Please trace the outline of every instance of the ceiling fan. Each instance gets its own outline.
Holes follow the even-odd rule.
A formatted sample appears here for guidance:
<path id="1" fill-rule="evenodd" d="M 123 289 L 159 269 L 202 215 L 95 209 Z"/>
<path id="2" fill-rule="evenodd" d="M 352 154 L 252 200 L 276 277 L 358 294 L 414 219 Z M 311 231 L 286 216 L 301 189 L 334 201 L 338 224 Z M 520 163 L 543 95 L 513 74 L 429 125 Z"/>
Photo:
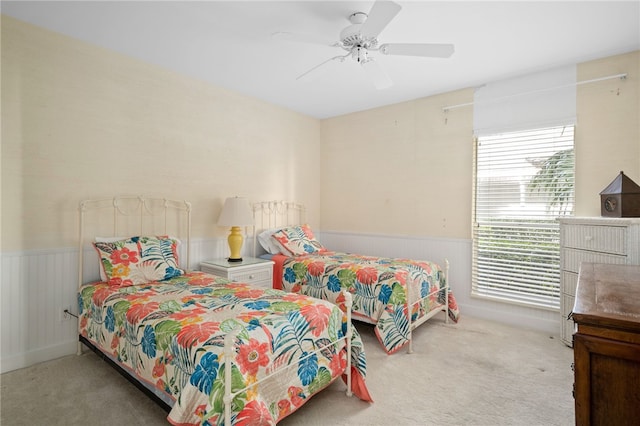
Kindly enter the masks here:
<path id="1" fill-rule="evenodd" d="M 385 0 L 377 0 L 372 7 L 368 14 L 363 12 L 356 12 L 347 17 L 352 24 L 340 31 L 339 40 L 329 46 L 339 47 L 348 53 L 332 57 L 315 66 L 297 77 L 297 81 L 313 73 L 324 65 L 332 61 L 344 62 L 349 57 L 360 64 L 377 89 L 389 88 L 393 83 L 386 73 L 371 56 L 370 52 L 376 52 L 386 55 L 394 55 L 445 58 L 450 57 L 454 52 L 454 44 L 412 43 L 387 43 L 379 45 L 378 36 L 401 10 L 401 6 L 391 1 Z M 308 42 L 310 41 L 317 42 L 318 37 L 299 35 L 286 32 L 278 32 L 273 34 L 274 37 L 296 41 Z"/>

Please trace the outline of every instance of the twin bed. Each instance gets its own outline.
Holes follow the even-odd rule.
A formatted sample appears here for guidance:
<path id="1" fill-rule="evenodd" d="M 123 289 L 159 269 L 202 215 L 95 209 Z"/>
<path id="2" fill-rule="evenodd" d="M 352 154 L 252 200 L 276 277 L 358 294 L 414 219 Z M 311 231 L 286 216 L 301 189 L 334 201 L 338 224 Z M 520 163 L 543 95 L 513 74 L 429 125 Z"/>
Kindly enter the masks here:
<path id="1" fill-rule="evenodd" d="M 347 384 L 347 395 L 354 393 L 363 400 L 370 400 L 365 384 L 366 358 L 359 335 L 351 325 L 349 302 L 344 312 L 332 303 L 297 294 L 271 289 L 262 289 L 199 272 L 187 272 L 189 263 L 190 205 L 184 202 L 133 197 L 120 197 L 115 199 L 83 201 L 80 206 L 79 317 L 79 340 L 108 360 L 167 410 L 169 422 L 175 425 L 235 424 L 240 425 L 272 425 L 293 412 L 340 376 Z M 101 281 L 84 284 L 84 254 L 85 235 L 104 236 L 104 233 L 87 233 L 87 215 L 95 213 L 97 225 L 113 222 L 108 238 L 91 238 L 100 259 Z M 185 238 L 182 245 L 169 226 L 180 223 L 179 215 L 184 217 Z M 186 253 L 186 262 L 181 262 L 180 252 Z M 133 225 L 135 232 L 128 229 L 126 224 Z"/>
<path id="2" fill-rule="evenodd" d="M 348 397 L 353 393 L 364 401 L 372 401 L 365 384 L 366 357 L 360 336 L 351 323 L 352 318 L 376 324 L 376 333 L 386 353 L 393 353 L 408 344 L 411 351 L 411 330 L 443 309 L 455 321 L 459 313 L 448 287 L 446 271 L 435 263 L 352 255 L 325 250 L 304 222 L 304 207 L 295 203 L 263 202 L 254 204 L 254 253 L 259 239 L 267 256 L 275 261 L 273 289 L 265 289 L 189 270 L 191 207 L 188 202 L 138 197 L 119 197 L 110 199 L 82 201 L 80 205 L 79 316 L 79 340 L 108 361 L 168 411 L 168 421 L 175 425 L 232 424 L 273 425 L 301 407 L 311 397 L 340 377 L 344 380 Z M 96 248 L 101 280 L 86 283 L 84 248 L 89 241 Z"/>
<path id="3" fill-rule="evenodd" d="M 316 239 L 312 230 L 305 222 L 305 208 L 300 204 L 277 201 L 267 201 L 253 204 L 256 240 L 266 253 L 260 256 L 275 261 L 273 287 L 330 301 L 339 305 L 344 302 L 345 291 L 353 295 L 353 318 L 368 323 L 375 324 L 375 332 L 384 350 L 390 355 L 405 346 L 412 352 L 412 331 L 417 327 L 441 311 L 446 312 L 445 320 L 458 321 L 459 312 L 454 296 L 450 291 L 447 279 L 449 266 L 446 260 L 444 270 L 438 263 L 408 259 L 377 257 L 331 251 L 327 249 Z M 254 243 L 254 254 L 258 245 Z"/>

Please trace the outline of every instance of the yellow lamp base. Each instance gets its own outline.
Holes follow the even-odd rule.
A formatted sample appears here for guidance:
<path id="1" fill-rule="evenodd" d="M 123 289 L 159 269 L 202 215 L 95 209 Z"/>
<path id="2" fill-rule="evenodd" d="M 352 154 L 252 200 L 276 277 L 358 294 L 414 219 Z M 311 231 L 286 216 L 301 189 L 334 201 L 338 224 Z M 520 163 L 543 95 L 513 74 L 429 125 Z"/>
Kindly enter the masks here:
<path id="1" fill-rule="evenodd" d="M 243 243 L 243 238 L 240 226 L 232 226 L 230 235 L 228 237 L 228 243 L 230 251 L 230 255 L 228 259 L 229 262 L 242 262 L 241 251 Z"/>

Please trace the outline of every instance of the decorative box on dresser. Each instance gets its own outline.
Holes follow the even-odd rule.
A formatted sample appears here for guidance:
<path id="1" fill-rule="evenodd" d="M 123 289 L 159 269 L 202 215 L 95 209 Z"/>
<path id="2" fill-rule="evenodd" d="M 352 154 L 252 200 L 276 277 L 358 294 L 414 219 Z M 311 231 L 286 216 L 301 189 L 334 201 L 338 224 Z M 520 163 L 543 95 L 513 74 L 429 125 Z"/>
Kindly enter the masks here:
<path id="1" fill-rule="evenodd" d="M 598 425 L 637 425 L 640 421 L 640 265 L 622 265 L 583 263 L 580 271 L 573 315 L 577 328 L 574 338 L 574 374 L 575 422 L 577 426 Z"/>
<path id="2" fill-rule="evenodd" d="M 273 288 L 273 261 L 258 258 L 244 257 L 242 262 L 230 262 L 226 259 L 219 259 L 204 261 L 200 263 L 200 267 L 201 271 L 229 279 L 235 281 L 243 282 L 266 288 Z"/>
<path id="3" fill-rule="evenodd" d="M 564 343 L 571 347 L 575 329 L 575 325 L 570 316 L 574 305 L 579 269 L 582 262 L 613 264 L 640 264 L 640 218 L 564 217 L 559 219 L 560 227 L 560 266 L 561 272 L 560 287 L 561 299 L 560 304 L 562 325 L 561 330 L 561 338 Z"/>

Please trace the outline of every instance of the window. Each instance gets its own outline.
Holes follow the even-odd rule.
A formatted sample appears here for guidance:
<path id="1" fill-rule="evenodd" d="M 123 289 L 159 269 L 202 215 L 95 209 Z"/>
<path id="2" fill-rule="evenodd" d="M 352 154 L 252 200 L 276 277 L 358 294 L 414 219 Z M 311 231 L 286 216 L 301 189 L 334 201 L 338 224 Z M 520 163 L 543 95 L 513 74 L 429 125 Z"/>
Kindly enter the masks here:
<path id="1" fill-rule="evenodd" d="M 559 309 L 559 226 L 556 217 L 573 214 L 574 200 L 574 126 L 555 127 L 484 136 L 476 138 L 475 171 L 472 288 L 472 295 L 546 308 Z"/>

